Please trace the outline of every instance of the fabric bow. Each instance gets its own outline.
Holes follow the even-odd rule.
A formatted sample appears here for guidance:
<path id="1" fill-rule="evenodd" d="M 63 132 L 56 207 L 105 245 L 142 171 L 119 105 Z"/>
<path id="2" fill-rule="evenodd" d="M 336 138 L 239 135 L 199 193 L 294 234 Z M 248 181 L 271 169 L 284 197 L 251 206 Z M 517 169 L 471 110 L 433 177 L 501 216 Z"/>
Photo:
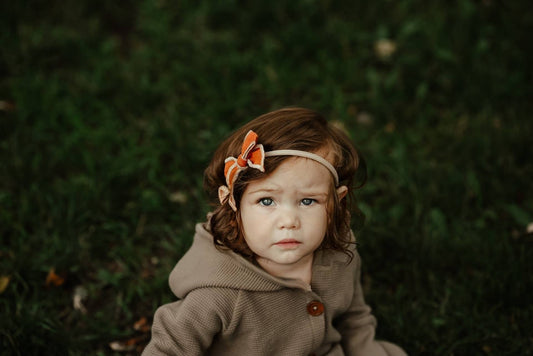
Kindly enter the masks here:
<path id="1" fill-rule="evenodd" d="M 233 185 L 237 178 L 240 172 L 249 167 L 257 169 L 264 173 L 264 166 L 265 152 L 262 144 L 257 144 L 258 135 L 254 131 L 250 130 L 246 135 L 242 146 L 241 153 L 238 158 L 232 157 L 228 157 L 225 161 L 224 173 L 226 178 L 227 187 L 231 190 Z"/>

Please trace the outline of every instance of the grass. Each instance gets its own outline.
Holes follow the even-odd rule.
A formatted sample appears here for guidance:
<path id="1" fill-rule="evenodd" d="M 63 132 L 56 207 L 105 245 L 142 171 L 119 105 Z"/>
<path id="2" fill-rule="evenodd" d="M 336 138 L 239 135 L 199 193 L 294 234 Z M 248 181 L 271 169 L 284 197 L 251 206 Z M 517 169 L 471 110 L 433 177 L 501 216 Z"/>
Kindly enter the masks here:
<path id="1" fill-rule="evenodd" d="M 150 321 L 156 306 L 174 299 L 166 284 L 169 271 L 191 243 L 194 222 L 201 221 L 209 210 L 201 184 L 202 173 L 218 143 L 232 130 L 257 115 L 287 105 L 308 106 L 343 124 L 367 159 L 369 182 L 358 194 L 358 202 L 367 219 L 359 237 L 367 299 L 379 319 L 378 336 L 401 344 L 412 355 L 533 355 L 533 308 L 529 296 L 533 290 L 532 237 L 525 227 L 533 221 L 531 90 L 532 45 L 529 34 L 533 20 L 527 1 L 385 1 L 375 2 L 283 1 L 272 3 L 171 1 L 66 1 L 60 5 L 42 1 L 6 3 L 0 24 L 0 276 L 7 285 L 0 295 L 0 355 L 137 354 L 148 334 L 132 326 L 144 316 Z M 110 342 L 133 340 L 134 349 L 125 353 L 111 350 Z M 82 288 L 87 314 L 73 307 L 73 295 Z M 375 47 L 385 39 L 396 48 L 391 56 L 380 54 Z M 51 268 L 62 282 L 45 284 Z"/>

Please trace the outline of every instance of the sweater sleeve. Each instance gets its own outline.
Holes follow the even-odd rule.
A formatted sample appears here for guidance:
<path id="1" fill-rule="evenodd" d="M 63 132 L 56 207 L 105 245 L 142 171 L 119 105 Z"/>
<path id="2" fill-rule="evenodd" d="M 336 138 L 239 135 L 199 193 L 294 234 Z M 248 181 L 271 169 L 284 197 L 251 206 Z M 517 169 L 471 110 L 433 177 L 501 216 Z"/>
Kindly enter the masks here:
<path id="1" fill-rule="evenodd" d="M 152 336 L 151 340 L 142 353 L 143 356 L 170 355 L 177 355 L 190 356 L 203 355 L 210 346 L 215 335 L 220 332 L 226 323 L 226 316 L 212 292 L 208 290 L 197 290 L 190 293 L 182 300 L 159 307 L 156 311 L 152 327 Z"/>
<path id="2" fill-rule="evenodd" d="M 336 320 L 336 325 L 342 336 L 342 346 L 346 356 L 406 356 L 406 353 L 399 347 L 391 343 L 378 341 L 374 339 L 377 323 L 375 318 L 371 313 L 371 308 L 365 303 L 362 289 L 360 281 L 361 268 L 361 261 L 359 255 L 355 251 L 354 260 L 355 265 L 354 291 L 351 303 L 349 309 Z"/>

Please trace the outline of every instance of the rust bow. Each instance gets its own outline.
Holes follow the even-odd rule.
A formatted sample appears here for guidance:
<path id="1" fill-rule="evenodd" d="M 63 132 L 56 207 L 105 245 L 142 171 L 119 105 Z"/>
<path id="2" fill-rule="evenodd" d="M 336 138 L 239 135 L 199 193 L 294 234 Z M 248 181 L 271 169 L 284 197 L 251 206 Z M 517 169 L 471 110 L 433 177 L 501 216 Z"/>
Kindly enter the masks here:
<path id="1" fill-rule="evenodd" d="M 258 169 L 264 173 L 264 166 L 265 152 L 262 144 L 257 144 L 258 135 L 254 132 L 250 130 L 245 137 L 240 154 L 238 158 L 232 157 L 228 157 L 225 161 L 224 173 L 226 178 L 227 187 L 231 190 L 233 185 L 237 178 L 240 172 L 249 167 Z"/>

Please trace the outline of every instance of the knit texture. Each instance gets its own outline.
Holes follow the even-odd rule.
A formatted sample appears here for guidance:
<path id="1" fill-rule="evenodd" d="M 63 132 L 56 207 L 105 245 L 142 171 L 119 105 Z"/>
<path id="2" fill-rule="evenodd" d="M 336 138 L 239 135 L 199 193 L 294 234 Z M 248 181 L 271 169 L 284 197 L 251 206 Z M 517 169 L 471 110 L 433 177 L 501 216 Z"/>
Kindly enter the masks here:
<path id="1" fill-rule="evenodd" d="M 354 248 L 354 257 L 351 261 L 344 253 L 330 251 L 317 251 L 314 257 L 311 287 L 300 281 L 274 277 L 241 256 L 229 250 L 215 248 L 213 238 L 202 224 L 197 224 L 193 245 L 173 269 L 169 279 L 170 286 L 179 301 L 161 306 L 155 313 L 152 329 L 152 338 L 142 355 L 266 355 L 293 356 L 314 354 L 319 355 L 399 356 L 406 354 L 394 344 L 374 341 L 376 322 L 364 300 L 360 284 L 360 258 Z M 323 312 L 312 313 L 307 309 L 310 302 L 318 302 L 325 307 Z"/>

